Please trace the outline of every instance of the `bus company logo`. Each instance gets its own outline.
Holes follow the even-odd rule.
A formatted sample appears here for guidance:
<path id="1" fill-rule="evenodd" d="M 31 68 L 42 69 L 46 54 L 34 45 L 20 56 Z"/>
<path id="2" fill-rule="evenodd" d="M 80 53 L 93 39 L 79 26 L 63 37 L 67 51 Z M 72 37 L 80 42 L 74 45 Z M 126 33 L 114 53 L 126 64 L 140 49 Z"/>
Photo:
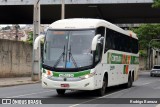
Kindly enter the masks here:
<path id="1" fill-rule="evenodd" d="M 11 99 L 2 99 L 2 104 L 12 104 Z"/>
<path id="2" fill-rule="evenodd" d="M 113 62 L 121 62 L 122 61 L 122 57 L 117 55 L 112 55 L 111 60 Z"/>
<path id="3" fill-rule="evenodd" d="M 59 77 L 65 77 L 68 78 L 66 77 L 70 78 L 74 77 L 74 74 L 59 74 Z"/>

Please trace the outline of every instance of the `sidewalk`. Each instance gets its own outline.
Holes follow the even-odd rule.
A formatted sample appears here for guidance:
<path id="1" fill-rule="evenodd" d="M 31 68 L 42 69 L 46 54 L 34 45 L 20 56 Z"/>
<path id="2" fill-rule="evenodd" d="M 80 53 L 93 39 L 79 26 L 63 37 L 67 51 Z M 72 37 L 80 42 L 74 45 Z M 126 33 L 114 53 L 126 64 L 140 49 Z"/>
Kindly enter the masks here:
<path id="1" fill-rule="evenodd" d="M 19 85 L 30 84 L 41 83 L 38 81 L 33 81 L 32 82 L 31 77 L 17 77 L 15 78 L 0 78 L 0 87 L 5 87 Z"/>

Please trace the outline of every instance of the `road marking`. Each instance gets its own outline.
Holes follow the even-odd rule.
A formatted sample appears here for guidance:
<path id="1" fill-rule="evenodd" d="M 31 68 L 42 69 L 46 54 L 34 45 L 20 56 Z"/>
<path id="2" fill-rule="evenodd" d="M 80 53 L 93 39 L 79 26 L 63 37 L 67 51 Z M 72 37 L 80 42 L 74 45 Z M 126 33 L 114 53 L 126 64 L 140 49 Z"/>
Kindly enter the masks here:
<path id="1" fill-rule="evenodd" d="M 94 99 L 89 100 L 76 104 L 70 106 L 68 107 L 72 107 L 79 106 L 81 104 L 82 104 L 92 101 L 102 98 L 110 96 L 114 94 L 115 94 L 128 90 L 130 90 L 136 87 L 132 87 L 132 88 L 121 90 L 107 95 L 100 97 L 98 97 Z"/>
<path id="2" fill-rule="evenodd" d="M 32 95 L 37 94 L 50 92 L 54 91 L 56 90 L 51 90 L 47 91 L 44 91 L 35 93 L 25 94 L 13 96 L 7 97 L 5 98 L 10 98 L 19 97 Z"/>

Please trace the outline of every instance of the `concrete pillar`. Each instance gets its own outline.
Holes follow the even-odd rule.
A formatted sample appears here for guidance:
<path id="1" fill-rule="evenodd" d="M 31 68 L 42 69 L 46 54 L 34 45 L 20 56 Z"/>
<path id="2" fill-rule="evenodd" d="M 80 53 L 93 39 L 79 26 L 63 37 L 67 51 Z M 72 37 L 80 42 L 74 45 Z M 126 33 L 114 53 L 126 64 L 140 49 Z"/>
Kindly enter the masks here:
<path id="1" fill-rule="evenodd" d="M 32 71 L 32 79 L 33 81 L 37 81 L 40 80 L 40 60 L 41 62 L 40 58 L 41 60 L 40 51 L 40 45 L 39 48 L 35 50 L 33 47 L 33 59 L 32 64 L 33 62 Z M 34 28 L 33 37 L 33 41 L 35 41 L 35 38 L 39 36 L 40 34 L 40 5 L 39 1 L 41 0 L 36 0 L 34 4 L 34 16 L 33 14 L 34 22 L 33 20 Z"/>
<path id="2" fill-rule="evenodd" d="M 65 17 L 65 0 L 61 0 L 61 19 L 64 19 Z"/>

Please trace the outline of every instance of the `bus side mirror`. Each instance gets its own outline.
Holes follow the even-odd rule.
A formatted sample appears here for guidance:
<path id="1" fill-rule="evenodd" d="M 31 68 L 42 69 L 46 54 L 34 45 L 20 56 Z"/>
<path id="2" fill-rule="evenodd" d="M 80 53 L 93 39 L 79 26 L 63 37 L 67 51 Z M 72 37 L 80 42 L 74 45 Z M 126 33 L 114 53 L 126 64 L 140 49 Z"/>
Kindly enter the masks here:
<path id="1" fill-rule="evenodd" d="M 92 43 L 91 50 L 94 51 L 95 51 L 98 43 L 98 41 L 101 36 L 102 35 L 98 34 L 93 38 Z"/>
<path id="2" fill-rule="evenodd" d="M 98 44 L 99 44 L 103 45 L 104 41 L 104 37 L 100 37 L 98 40 Z"/>
<path id="3" fill-rule="evenodd" d="M 41 39 L 42 39 L 46 36 L 44 35 L 40 35 L 35 39 L 34 44 L 34 50 L 37 50 L 39 46 Z"/>

